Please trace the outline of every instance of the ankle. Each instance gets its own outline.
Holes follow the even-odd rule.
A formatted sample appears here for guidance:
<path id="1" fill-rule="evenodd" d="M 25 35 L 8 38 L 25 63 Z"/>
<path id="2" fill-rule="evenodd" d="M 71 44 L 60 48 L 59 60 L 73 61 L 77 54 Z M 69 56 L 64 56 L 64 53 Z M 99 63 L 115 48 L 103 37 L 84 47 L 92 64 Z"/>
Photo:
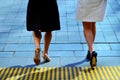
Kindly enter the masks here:
<path id="1" fill-rule="evenodd" d="M 48 52 L 44 51 L 42 51 L 43 55 L 48 55 Z"/>
<path id="2" fill-rule="evenodd" d="M 40 47 L 36 47 L 35 50 L 40 49 Z"/>
<path id="3" fill-rule="evenodd" d="M 40 53 L 40 48 L 36 48 L 35 51 L 36 53 Z"/>
<path id="4" fill-rule="evenodd" d="M 48 53 L 43 53 L 43 57 L 44 56 L 48 55 Z"/>

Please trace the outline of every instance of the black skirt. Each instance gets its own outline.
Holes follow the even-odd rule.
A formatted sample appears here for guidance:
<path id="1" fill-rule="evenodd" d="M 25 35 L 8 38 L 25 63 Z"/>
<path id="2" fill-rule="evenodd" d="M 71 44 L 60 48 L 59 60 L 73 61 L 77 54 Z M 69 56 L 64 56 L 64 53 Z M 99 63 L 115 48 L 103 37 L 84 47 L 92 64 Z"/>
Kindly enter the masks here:
<path id="1" fill-rule="evenodd" d="M 60 24 L 59 15 L 58 6 L 56 0 L 29 0 L 27 8 L 26 24 L 26 26 L 28 31 L 36 31 L 41 30 L 43 32 L 56 30 L 60 30 Z"/>

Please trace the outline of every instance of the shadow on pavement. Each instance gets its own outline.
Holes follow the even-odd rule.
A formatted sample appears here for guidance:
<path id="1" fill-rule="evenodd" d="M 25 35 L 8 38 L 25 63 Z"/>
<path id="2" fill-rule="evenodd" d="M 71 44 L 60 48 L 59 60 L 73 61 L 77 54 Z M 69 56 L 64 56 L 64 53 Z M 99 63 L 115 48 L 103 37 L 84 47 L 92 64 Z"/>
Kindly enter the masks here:
<path id="1" fill-rule="evenodd" d="M 85 59 L 83 60 L 78 62 L 65 65 L 64 67 L 74 67 L 78 65 L 85 63 L 83 62 L 88 62 L 90 60 Z"/>

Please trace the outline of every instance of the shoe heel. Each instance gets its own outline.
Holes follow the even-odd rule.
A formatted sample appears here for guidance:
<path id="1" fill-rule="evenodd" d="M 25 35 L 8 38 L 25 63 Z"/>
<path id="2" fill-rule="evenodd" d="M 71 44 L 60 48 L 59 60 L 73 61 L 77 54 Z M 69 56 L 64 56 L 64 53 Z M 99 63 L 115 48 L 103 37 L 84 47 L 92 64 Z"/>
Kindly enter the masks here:
<path id="1" fill-rule="evenodd" d="M 96 57 L 93 56 L 92 61 L 91 67 L 92 65 L 92 67 L 96 66 Z"/>
<path id="2" fill-rule="evenodd" d="M 91 67 L 95 67 L 97 64 L 97 53 L 95 52 L 93 52 L 92 57 L 90 63 Z"/>

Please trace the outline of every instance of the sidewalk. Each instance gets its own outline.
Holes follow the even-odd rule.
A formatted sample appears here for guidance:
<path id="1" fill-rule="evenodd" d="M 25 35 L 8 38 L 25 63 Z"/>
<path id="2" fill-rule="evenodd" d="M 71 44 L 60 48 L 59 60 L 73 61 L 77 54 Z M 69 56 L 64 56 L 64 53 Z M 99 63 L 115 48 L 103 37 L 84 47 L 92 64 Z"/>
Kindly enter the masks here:
<path id="1" fill-rule="evenodd" d="M 0 66 L 1 68 L 8 67 L 36 67 L 36 66 L 33 61 L 34 51 L 34 46 L 31 32 L 26 31 L 25 23 L 26 19 L 26 14 L 27 0 L 0 0 Z M 64 67 L 64 66 L 68 67 L 72 66 L 73 67 L 89 66 L 89 62 L 85 61 L 85 57 L 87 53 L 87 45 L 84 38 L 82 26 L 81 22 L 77 22 L 75 19 L 75 12 L 77 4 L 77 0 L 57 0 L 60 13 L 61 26 L 61 30 L 53 32 L 53 37 L 52 42 L 50 46 L 49 53 L 50 58 L 51 56 L 51 62 L 47 63 L 44 63 L 42 57 L 41 59 L 41 63 L 38 67 Z M 97 33 L 95 43 L 95 49 L 98 53 L 98 66 L 120 66 L 120 61 L 119 63 L 120 57 L 120 1 L 118 0 L 108 0 L 107 11 L 106 16 L 103 22 L 101 22 L 97 23 Z M 41 47 L 43 50 L 43 38 L 42 41 Z"/>

